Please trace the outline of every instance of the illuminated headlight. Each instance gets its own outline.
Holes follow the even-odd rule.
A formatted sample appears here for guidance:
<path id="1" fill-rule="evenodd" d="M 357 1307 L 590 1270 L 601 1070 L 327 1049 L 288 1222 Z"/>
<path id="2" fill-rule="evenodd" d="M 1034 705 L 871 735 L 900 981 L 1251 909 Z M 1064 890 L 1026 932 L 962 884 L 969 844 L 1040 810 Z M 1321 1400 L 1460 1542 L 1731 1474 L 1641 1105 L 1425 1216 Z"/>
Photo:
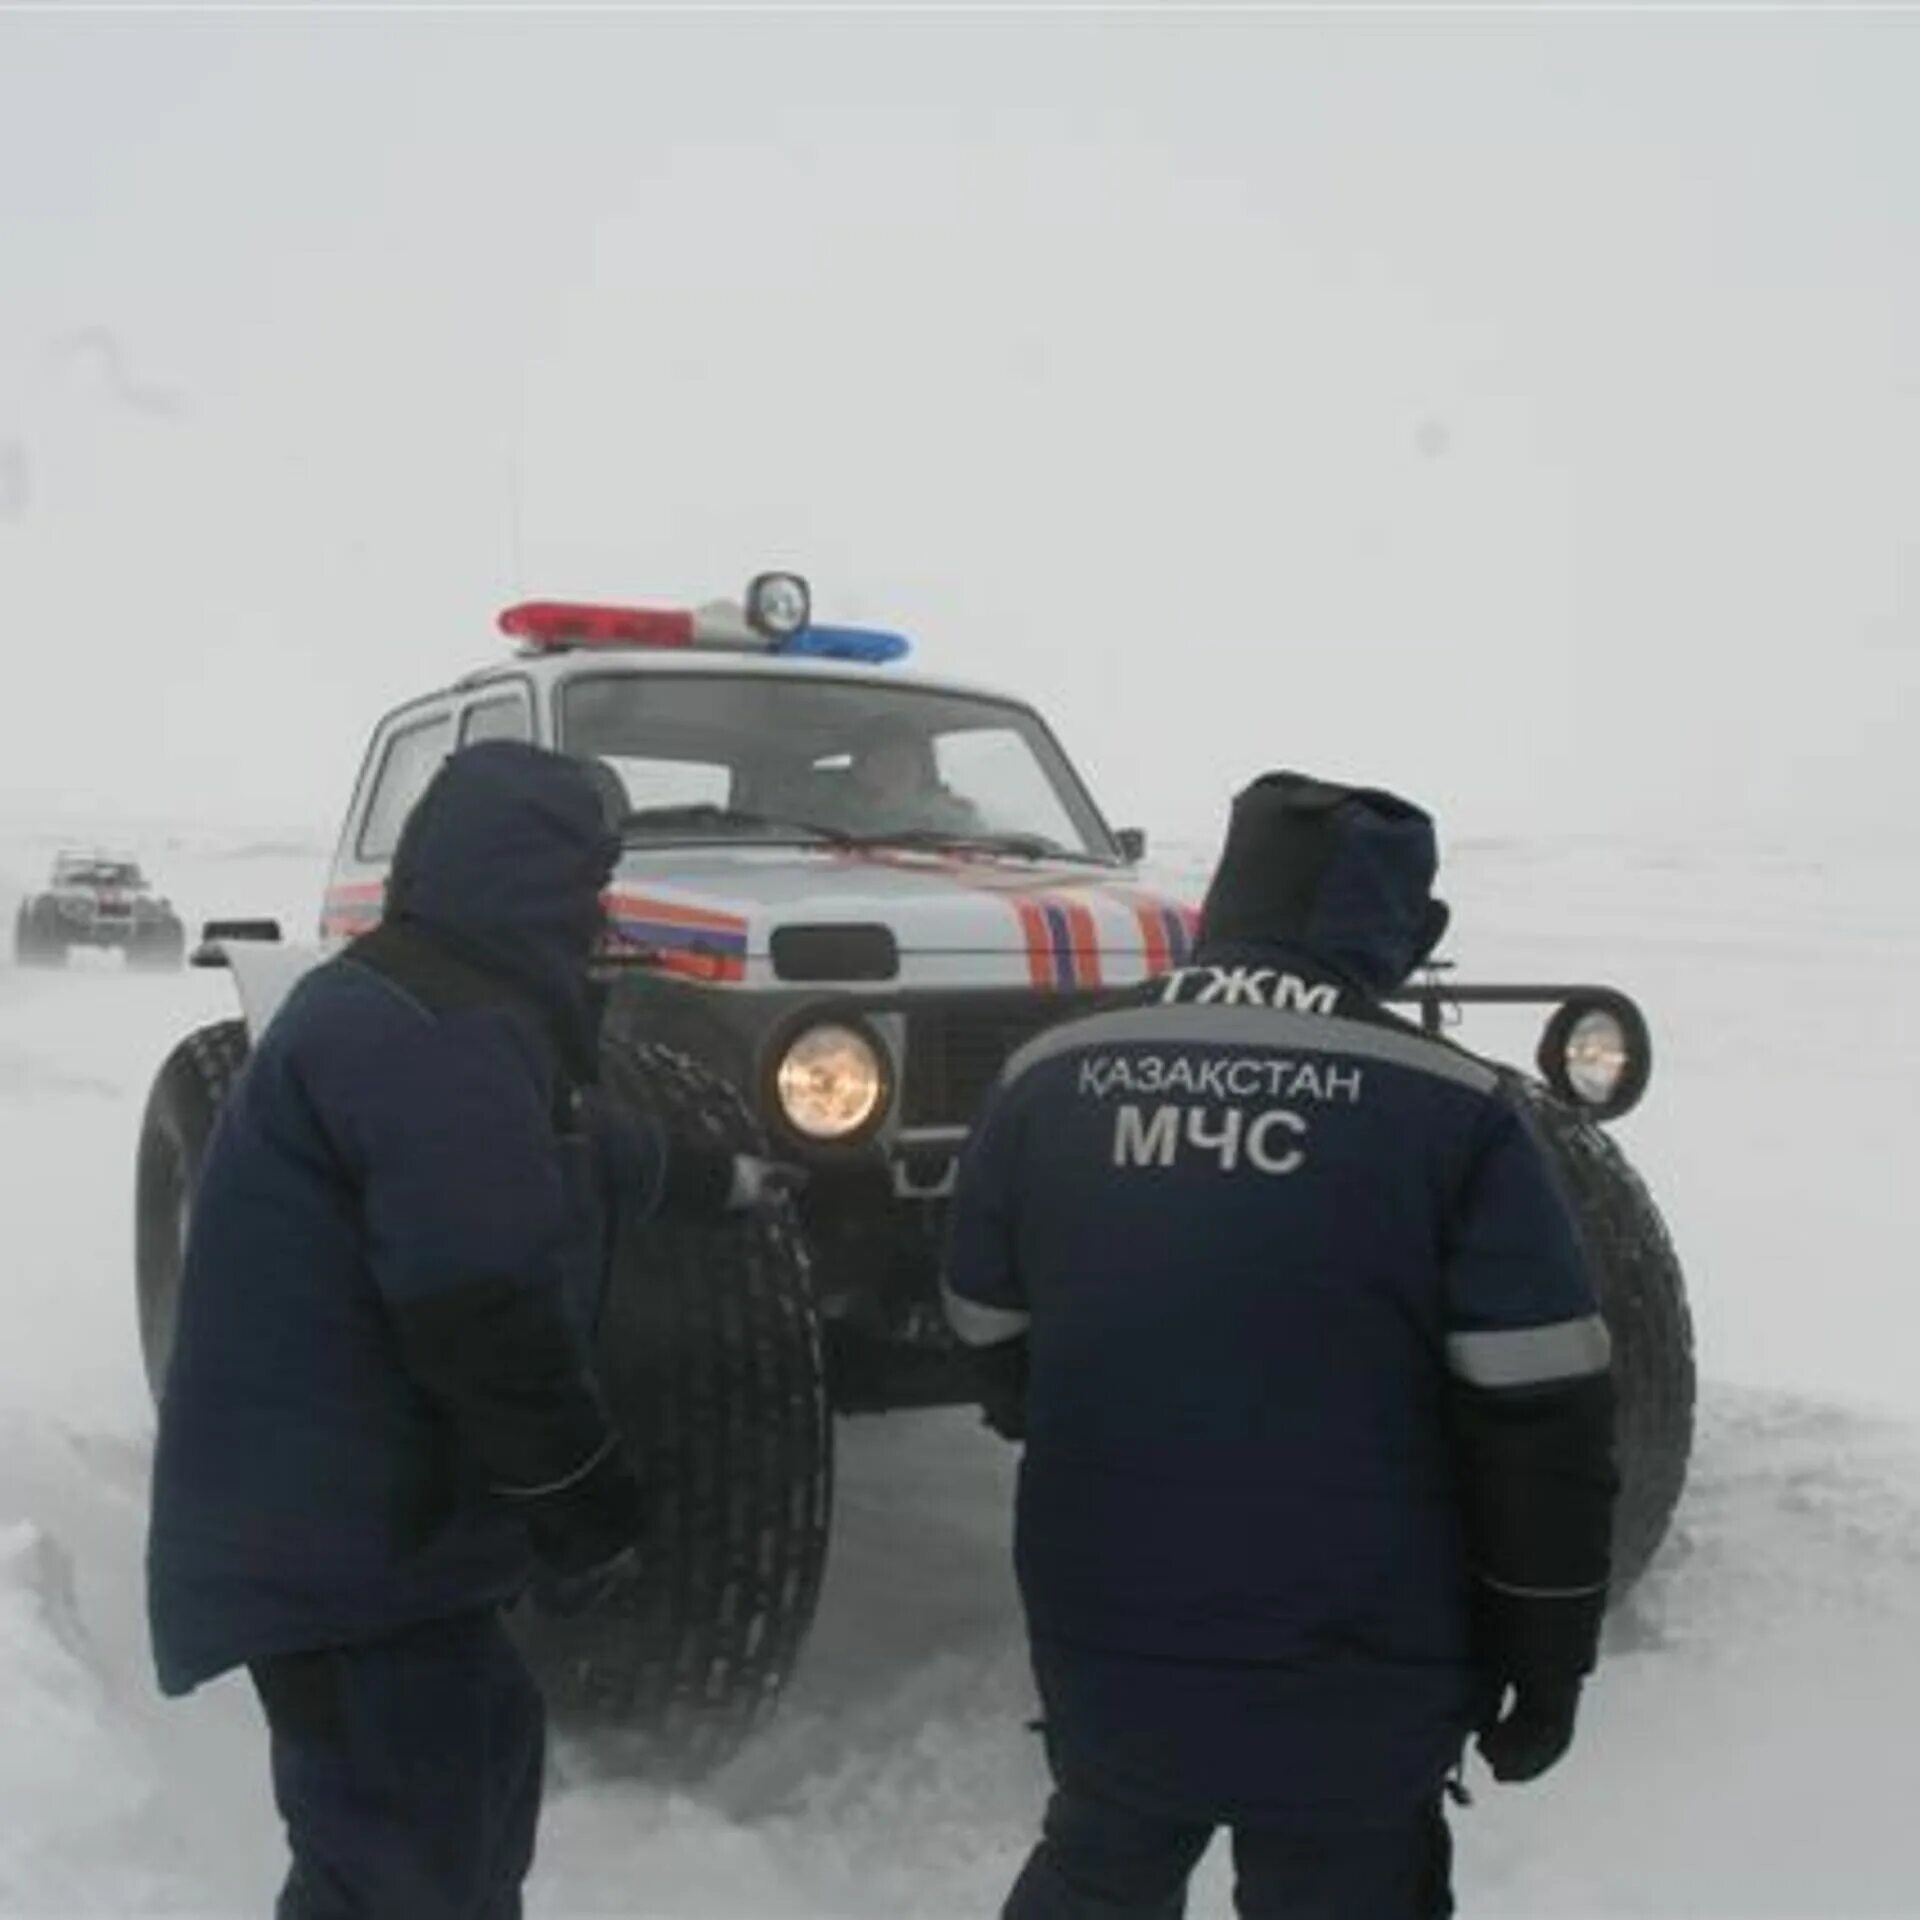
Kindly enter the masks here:
<path id="1" fill-rule="evenodd" d="M 810 621 L 810 591 L 806 580 L 795 573 L 759 573 L 749 584 L 745 604 L 747 622 L 758 631 L 776 640 L 788 639 L 805 629 Z"/>
<path id="2" fill-rule="evenodd" d="M 1557 1093 L 1601 1119 L 1618 1118 L 1638 1102 L 1645 1090 L 1651 1066 L 1651 1046 L 1645 1023 L 1629 1002 L 1610 1004 L 1575 999 L 1561 1005 L 1547 1025 L 1537 1060 L 1543 1075 Z"/>
<path id="3" fill-rule="evenodd" d="M 852 1026 L 824 1023 L 804 1030 L 788 1047 L 779 1064 L 776 1077 L 777 1099 L 786 1121 L 803 1137 L 822 1142 L 843 1141 L 869 1127 L 880 1113 L 887 1091 L 887 1069 L 876 1043 Z"/>
<path id="4" fill-rule="evenodd" d="M 1567 1035 L 1564 1050 L 1567 1079 L 1575 1092 L 1588 1106 L 1605 1106 L 1614 1099 L 1628 1070 L 1629 1058 L 1625 1033 L 1618 1019 L 1610 1013 L 1596 1010 L 1580 1016 Z"/>

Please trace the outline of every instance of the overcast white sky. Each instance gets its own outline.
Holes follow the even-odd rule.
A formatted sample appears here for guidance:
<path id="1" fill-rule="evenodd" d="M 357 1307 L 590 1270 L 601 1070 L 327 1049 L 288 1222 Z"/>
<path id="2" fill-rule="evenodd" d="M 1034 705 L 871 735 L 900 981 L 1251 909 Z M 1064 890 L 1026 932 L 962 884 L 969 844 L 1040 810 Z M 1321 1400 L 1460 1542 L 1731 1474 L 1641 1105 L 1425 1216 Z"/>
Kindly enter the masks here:
<path id="1" fill-rule="evenodd" d="M 1207 830 L 1240 779 L 1282 763 L 1401 784 L 1456 831 L 1883 827 L 1920 792 L 1920 16 L 1421 17 L 0 17 L 0 619 L 12 696 L 0 706 L 0 803 L 18 818 L 54 803 L 332 829 L 370 724 L 385 706 L 494 655 L 494 610 L 515 593 L 705 598 L 779 562 L 810 571 L 823 612 L 904 626 L 930 668 L 1026 689 L 1052 714 L 1115 818 Z"/>

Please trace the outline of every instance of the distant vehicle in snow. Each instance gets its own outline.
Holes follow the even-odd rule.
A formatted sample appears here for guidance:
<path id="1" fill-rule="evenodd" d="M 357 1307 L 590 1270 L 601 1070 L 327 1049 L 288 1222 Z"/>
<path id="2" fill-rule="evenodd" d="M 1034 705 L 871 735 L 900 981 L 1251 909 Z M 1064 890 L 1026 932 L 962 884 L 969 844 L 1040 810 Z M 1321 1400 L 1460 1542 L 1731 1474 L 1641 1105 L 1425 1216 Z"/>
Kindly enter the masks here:
<path id="1" fill-rule="evenodd" d="M 16 963 L 25 966 L 61 966 L 73 947 L 116 949 L 134 966 L 171 969 L 182 965 L 185 948 L 184 925 L 168 900 L 155 894 L 136 860 L 123 855 L 92 851 L 63 851 L 57 854 L 45 890 L 23 899 L 16 913 L 14 948 Z"/>
<path id="2" fill-rule="evenodd" d="M 825 1561 L 832 1485 L 832 1415 L 969 1402 L 972 1379 L 940 1308 L 938 1265 L 953 1175 L 977 1105 L 1012 1052 L 1042 1029 L 1183 964 L 1195 929 L 1190 903 L 1143 880 L 1144 835 L 1112 828 L 1041 715 L 1018 698 L 901 672 L 896 636 L 815 625 L 804 581 L 763 574 L 742 601 L 687 611 L 533 603 L 501 617 L 516 654 L 396 708 L 377 724 L 347 811 L 314 946 L 282 946 L 272 922 L 213 924 L 203 958 L 233 968 L 246 1016 L 191 1033 L 163 1066 L 148 1105 L 138 1167 L 138 1292 L 143 1350 L 157 1391 L 170 1347 L 186 1214 L 212 1122 L 257 1033 L 300 974 L 380 919 L 386 874 L 406 814 L 448 752 L 484 738 L 522 738 L 577 756 L 596 771 L 626 844 L 606 898 L 604 1091 L 681 1129 L 806 1164 L 813 1179 L 793 1215 L 721 1228 L 653 1225 L 618 1242 L 599 1337 L 603 1385 L 664 1507 L 662 1543 L 640 1587 L 570 1620 L 522 1614 L 520 1632 L 562 1719 L 618 1729 L 660 1765 L 696 1770 L 721 1758 L 771 1709 L 805 1641 Z M 1678 1263 L 1647 1193 L 1598 1123 L 1626 1112 L 1645 1090 L 1651 1048 L 1633 1002 L 1604 986 L 1460 986 L 1436 969 L 1407 998 L 1432 1030 L 1459 1004 L 1536 1002 L 1552 1009 L 1529 1088 L 1591 1242 L 1615 1341 L 1623 1397 L 1619 1572 L 1630 1581 L 1663 1535 L 1686 1471 L 1694 1393 L 1691 1339 Z"/>

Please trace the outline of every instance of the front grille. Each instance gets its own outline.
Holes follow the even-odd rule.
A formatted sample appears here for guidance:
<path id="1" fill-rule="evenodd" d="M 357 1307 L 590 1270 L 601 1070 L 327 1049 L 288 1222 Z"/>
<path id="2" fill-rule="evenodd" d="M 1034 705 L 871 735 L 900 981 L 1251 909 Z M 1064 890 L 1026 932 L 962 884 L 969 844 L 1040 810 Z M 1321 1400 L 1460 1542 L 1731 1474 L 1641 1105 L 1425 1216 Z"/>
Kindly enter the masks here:
<path id="1" fill-rule="evenodd" d="M 1007 1058 L 1034 1035 L 1083 1011 L 1099 996 L 1063 992 L 989 999 L 978 1003 L 949 1002 L 910 1009 L 906 1019 L 906 1058 L 901 1100 L 902 1123 L 907 1126 L 968 1126 Z"/>

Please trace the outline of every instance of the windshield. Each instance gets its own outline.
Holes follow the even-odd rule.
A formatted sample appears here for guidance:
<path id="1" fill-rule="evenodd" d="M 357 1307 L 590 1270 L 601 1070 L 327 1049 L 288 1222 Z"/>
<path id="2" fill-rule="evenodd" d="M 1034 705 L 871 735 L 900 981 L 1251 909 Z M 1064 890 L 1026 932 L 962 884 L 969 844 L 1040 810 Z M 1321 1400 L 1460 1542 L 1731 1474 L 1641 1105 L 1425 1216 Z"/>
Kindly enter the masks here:
<path id="1" fill-rule="evenodd" d="M 77 886 L 138 890 L 145 885 L 137 866 L 125 863 L 81 860 L 62 860 L 57 867 L 56 883 Z"/>
<path id="2" fill-rule="evenodd" d="M 845 680 L 673 673 L 577 676 L 563 686 L 558 705 L 562 750 L 610 769 L 624 788 L 626 838 L 631 845 L 717 839 L 799 842 L 956 845 L 1026 857 L 1061 856 L 1107 862 L 1118 855 L 1092 803 L 1046 728 L 1028 709 L 984 698 Z"/>

